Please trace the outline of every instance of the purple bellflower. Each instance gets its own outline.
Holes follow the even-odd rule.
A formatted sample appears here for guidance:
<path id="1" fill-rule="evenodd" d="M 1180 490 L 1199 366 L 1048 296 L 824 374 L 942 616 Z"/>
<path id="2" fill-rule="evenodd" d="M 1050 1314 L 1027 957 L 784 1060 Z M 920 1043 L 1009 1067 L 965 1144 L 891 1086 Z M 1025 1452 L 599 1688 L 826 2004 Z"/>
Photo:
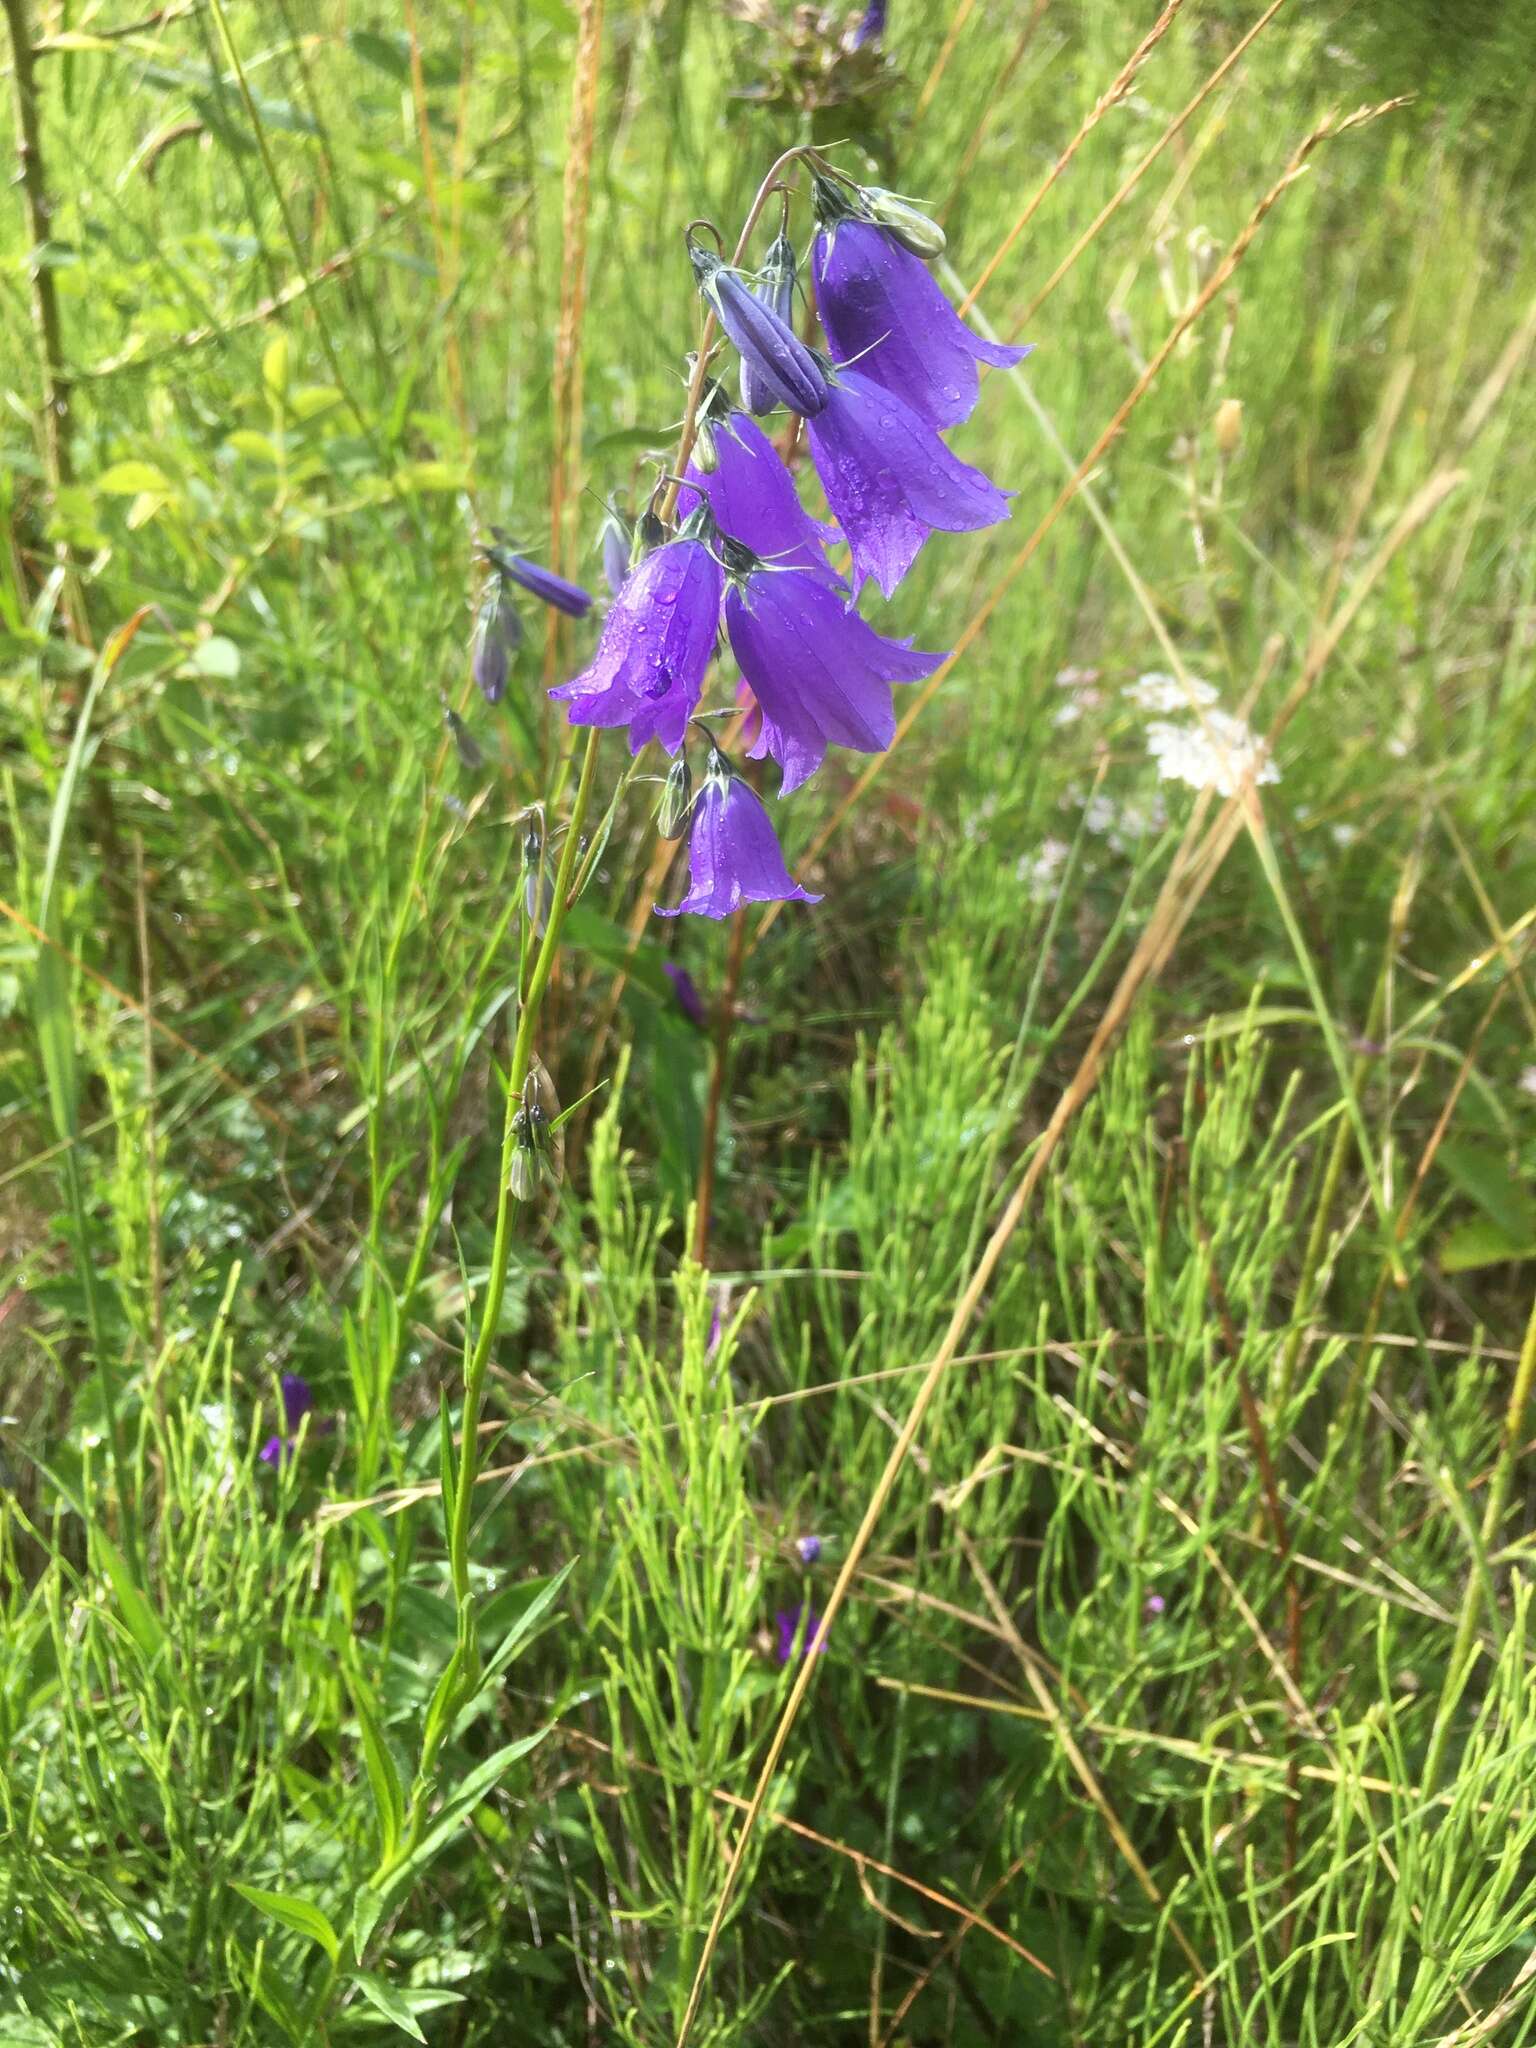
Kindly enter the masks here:
<path id="1" fill-rule="evenodd" d="M 782 231 L 769 248 L 754 295 L 769 308 L 786 327 L 792 327 L 796 273 L 796 261 L 793 245 Z M 760 416 L 771 412 L 779 402 L 776 392 L 760 375 L 753 356 L 744 353 L 740 359 L 740 388 L 742 405 L 749 413 Z"/>
<path id="2" fill-rule="evenodd" d="M 754 294 L 744 280 L 711 252 L 690 243 L 690 254 L 698 284 L 722 327 L 757 380 L 754 388 L 773 395 L 775 401 L 808 418 L 820 413 L 827 400 L 827 381 L 815 358 L 773 308 Z"/>
<path id="3" fill-rule="evenodd" d="M 801 1655 L 819 1654 L 827 1648 L 821 1619 L 809 1605 L 803 1603 L 788 1611 L 777 1611 L 775 1615 L 777 1634 L 777 1658 L 781 1665 L 788 1664 L 795 1654 L 798 1640 Z"/>
<path id="4" fill-rule="evenodd" d="M 805 891 L 789 874 L 765 806 L 748 783 L 735 775 L 723 754 L 711 744 L 706 778 L 694 806 L 689 842 L 690 889 L 675 910 L 657 906 L 657 915 L 697 914 L 721 920 L 749 902 L 789 901 L 818 902 L 821 896 Z"/>
<path id="5" fill-rule="evenodd" d="M 704 675 L 716 646 L 723 579 L 721 568 L 702 533 L 705 525 L 695 513 L 677 538 L 655 549 L 632 570 L 607 615 L 593 662 L 572 680 L 549 691 L 552 698 L 567 702 L 572 725 L 628 726 L 632 752 L 637 753 L 654 737 L 673 755 L 678 752 L 701 693 Z"/>
<path id="6" fill-rule="evenodd" d="M 943 654 L 912 651 L 909 645 L 880 635 L 853 609 L 846 609 L 837 591 L 815 576 L 794 571 L 780 572 L 756 562 L 746 574 L 731 577 L 725 601 L 726 626 L 736 659 L 761 708 L 762 720 L 752 755 L 770 754 L 784 770 L 780 794 L 788 794 L 819 768 L 830 743 L 867 753 L 883 752 L 892 742 L 896 723 L 890 685 L 920 680 L 940 664 Z"/>
<path id="7" fill-rule="evenodd" d="M 887 0 L 869 0 L 864 12 L 852 32 L 849 47 L 855 50 L 882 37 L 886 28 Z"/>
<path id="8" fill-rule="evenodd" d="M 933 530 L 964 531 L 987 527 L 1008 516 L 1007 495 L 982 473 L 953 455 L 926 420 L 859 368 L 836 366 L 823 411 L 807 423 L 813 458 L 831 508 L 852 548 L 855 592 L 871 577 L 889 598 Z"/>
<path id="9" fill-rule="evenodd" d="M 688 483 L 708 500 L 720 530 L 775 566 L 810 571 L 846 588 L 826 562 L 822 550 L 840 537 L 835 527 L 813 518 L 802 506 L 791 477 L 766 434 L 746 414 L 736 413 L 716 432 L 717 468 L 707 476 L 692 464 L 686 473 Z"/>
<path id="10" fill-rule="evenodd" d="M 584 617 L 595 601 L 586 589 L 531 561 L 505 544 L 505 537 L 499 530 L 492 528 L 499 544 L 486 550 L 489 557 L 504 576 L 517 583 L 545 604 L 571 617 Z"/>
<path id="11" fill-rule="evenodd" d="M 861 373 L 900 397 L 910 409 L 934 428 L 949 428 L 970 417 L 979 396 L 978 361 L 1005 369 L 1021 361 L 1030 350 L 984 341 L 964 324 L 922 261 L 882 226 L 844 216 L 819 232 L 812 252 L 818 309 L 833 352 L 841 360 L 857 360 Z"/>
<path id="12" fill-rule="evenodd" d="M 486 702 L 493 704 L 499 701 L 505 692 L 511 657 L 520 645 L 523 637 L 522 623 L 498 574 L 492 577 L 481 605 L 477 621 L 471 660 L 472 675 Z"/>
<path id="13" fill-rule="evenodd" d="M 663 970 L 671 982 L 678 1008 L 699 1029 L 705 1029 L 708 1021 L 703 999 L 692 977 L 684 967 L 671 961 L 663 962 Z"/>
<path id="14" fill-rule="evenodd" d="M 286 1434 L 275 1434 L 262 1445 L 259 1455 L 261 1461 L 274 1466 L 280 1465 L 293 1448 L 303 1418 L 312 1411 L 314 1405 L 313 1394 L 306 1380 L 298 1374 L 283 1374 L 280 1383 Z"/>
<path id="15" fill-rule="evenodd" d="M 600 539 L 602 567 L 611 594 L 617 595 L 628 575 L 633 535 L 629 523 L 619 512 L 610 508 L 603 523 Z"/>
<path id="16" fill-rule="evenodd" d="M 806 1534 L 796 1539 L 795 1547 L 802 1564 L 808 1567 L 819 1561 L 822 1554 L 822 1538 L 813 1534 Z"/>

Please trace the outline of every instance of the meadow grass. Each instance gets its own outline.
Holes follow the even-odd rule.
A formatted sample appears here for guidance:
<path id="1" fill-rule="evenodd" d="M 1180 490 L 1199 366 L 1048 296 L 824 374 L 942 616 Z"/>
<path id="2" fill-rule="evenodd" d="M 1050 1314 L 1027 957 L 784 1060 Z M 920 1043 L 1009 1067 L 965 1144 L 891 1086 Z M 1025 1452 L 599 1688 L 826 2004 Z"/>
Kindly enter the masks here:
<path id="1" fill-rule="evenodd" d="M 729 2043 L 1516 2044 L 1536 2019 L 1536 1722 L 1528 1641 L 1536 1130 L 1533 425 L 1527 123 L 1509 105 L 1514 5 L 1452 65 L 1425 10 L 1286 5 L 1222 71 L 1264 8 L 1189 0 L 1160 25 L 1122 0 L 894 2 L 883 52 L 825 71 L 826 39 L 778 6 L 543 0 L 371 12 L 261 0 L 91 14 L 4 0 L 26 175 L 2 220 L 0 1018 L 0 2048 L 331 2041 Z M 793 867 L 825 896 L 742 928 L 655 924 L 654 791 L 571 749 L 541 690 L 586 657 L 590 627 L 532 621 L 501 706 L 474 697 L 467 653 L 490 523 L 594 584 L 600 499 L 644 493 L 675 436 L 699 318 L 681 228 L 709 215 L 732 237 L 769 162 L 811 134 L 941 215 L 949 290 L 1035 355 L 989 380 L 958 447 L 1018 492 L 1009 524 L 929 548 L 893 602 L 894 629 L 958 651 L 873 771 L 841 754 L 780 817 Z M 1278 779 L 1200 794 L 1157 770 L 1205 684 L 1272 743 Z M 508 1114 L 535 1053 L 566 1104 L 563 1182 L 526 1208 L 503 1199 Z M 545 860 L 582 892 L 546 947 L 525 910 L 522 812 L 545 800 Z M 290 1373 L 316 1394 L 294 1453 L 263 1463 Z M 711 1037 L 680 1010 L 662 962 L 685 966 L 727 1027 Z"/>

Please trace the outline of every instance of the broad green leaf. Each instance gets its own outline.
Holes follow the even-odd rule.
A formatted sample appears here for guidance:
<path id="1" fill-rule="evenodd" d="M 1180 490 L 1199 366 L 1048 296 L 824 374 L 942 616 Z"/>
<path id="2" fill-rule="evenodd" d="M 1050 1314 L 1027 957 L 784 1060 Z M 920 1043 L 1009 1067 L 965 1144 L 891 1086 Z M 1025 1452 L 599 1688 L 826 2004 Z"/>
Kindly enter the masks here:
<path id="1" fill-rule="evenodd" d="M 231 1879 L 231 1888 L 266 1915 L 283 1926 L 317 1943 L 335 1964 L 341 1952 L 339 1938 L 326 1915 L 312 1903 L 296 1896 L 271 1891 Z"/>
<path id="2" fill-rule="evenodd" d="M 145 492 L 168 493 L 175 489 L 171 481 L 157 466 L 142 460 L 126 460 L 110 466 L 96 481 L 96 489 L 105 495 L 133 497 Z"/>
<path id="3" fill-rule="evenodd" d="M 1516 1180 L 1504 1158 L 1492 1147 L 1461 1139 L 1448 1139 L 1440 1148 L 1436 1162 L 1461 1193 L 1471 1200 L 1508 1240 L 1518 1244 L 1536 1241 L 1536 1197 Z"/>
<path id="4" fill-rule="evenodd" d="M 1512 1238 L 1489 1219 L 1480 1217 L 1466 1219 L 1448 1231 L 1440 1246 L 1438 1260 L 1442 1270 L 1448 1273 L 1471 1271 L 1494 1265 L 1536 1257 L 1536 1240 L 1527 1239 L 1523 1241 Z"/>

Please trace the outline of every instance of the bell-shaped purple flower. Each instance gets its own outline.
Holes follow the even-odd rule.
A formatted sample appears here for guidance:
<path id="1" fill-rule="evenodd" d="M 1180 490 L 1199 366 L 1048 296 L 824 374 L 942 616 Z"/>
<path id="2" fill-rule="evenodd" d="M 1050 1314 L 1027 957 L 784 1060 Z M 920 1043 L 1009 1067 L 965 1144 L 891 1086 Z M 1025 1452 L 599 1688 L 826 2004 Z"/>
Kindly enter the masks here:
<path id="1" fill-rule="evenodd" d="M 923 262 L 883 227 L 855 218 L 841 218 L 817 235 L 812 256 L 818 309 L 835 357 L 857 361 L 861 372 L 899 397 L 928 424 L 942 430 L 969 417 L 979 396 L 978 362 L 1009 368 L 1029 353 L 1028 349 L 987 342 L 966 327 Z"/>
<path id="2" fill-rule="evenodd" d="M 922 653 L 878 633 L 822 579 L 797 572 L 779 572 L 760 565 L 728 587 L 724 606 L 727 629 L 736 659 L 762 710 L 762 723 L 752 754 L 769 753 L 783 768 L 782 794 L 788 794 L 820 766 L 829 743 L 872 754 L 887 749 L 896 730 L 891 684 L 915 681 L 931 673 L 944 657 L 939 653 Z"/>
<path id="3" fill-rule="evenodd" d="M 821 1653 L 826 1649 L 825 1627 L 815 1610 L 806 1602 L 790 1610 L 776 1612 L 777 1656 L 779 1664 L 788 1664 L 795 1655 L 797 1646 L 802 1657 Z"/>
<path id="4" fill-rule="evenodd" d="M 686 479 L 708 501 L 719 529 L 771 564 L 817 573 L 842 588 L 846 586 L 825 561 L 822 549 L 840 537 L 835 527 L 815 519 L 803 508 L 791 476 L 765 433 L 747 415 L 737 412 L 716 432 L 717 468 L 708 476 L 691 464 Z"/>
<path id="5" fill-rule="evenodd" d="M 482 602 L 477 620 L 471 659 L 472 676 L 486 701 L 493 704 L 499 701 L 505 692 L 512 657 L 524 638 L 521 620 L 498 574 L 492 577 Z"/>
<path id="6" fill-rule="evenodd" d="M 852 32 L 849 47 L 855 50 L 882 37 L 885 31 L 887 14 L 887 0 L 869 0 L 862 15 Z"/>
<path id="7" fill-rule="evenodd" d="M 826 401 L 827 381 L 815 358 L 772 307 L 756 296 L 743 279 L 710 252 L 690 244 L 690 254 L 701 293 L 708 299 L 723 329 L 750 367 L 760 389 L 791 410 L 809 418 L 818 414 Z"/>
<path id="8" fill-rule="evenodd" d="M 314 1402 L 312 1391 L 304 1378 L 297 1374 L 283 1374 L 280 1383 L 286 1433 L 272 1436 L 262 1446 L 258 1454 L 261 1461 L 271 1465 L 279 1465 L 292 1449 L 303 1418 L 313 1410 Z"/>
<path id="9" fill-rule="evenodd" d="M 529 560 L 506 544 L 506 535 L 493 528 L 498 544 L 485 550 L 489 557 L 504 576 L 517 583 L 545 604 L 571 617 L 583 617 L 595 601 L 586 589 Z"/>
<path id="10" fill-rule="evenodd" d="M 723 574 L 708 545 L 685 528 L 682 536 L 655 549 L 632 570 L 608 613 L 592 664 L 570 681 L 549 691 L 552 698 L 568 703 L 572 725 L 628 726 L 631 749 L 637 754 L 652 737 L 675 755 L 700 697 L 704 675 L 717 643 Z"/>
<path id="11" fill-rule="evenodd" d="M 852 549 L 855 592 L 871 577 L 889 598 L 933 530 L 966 531 L 990 526 L 1008 516 L 1007 495 L 983 474 L 954 455 L 926 421 L 860 369 L 836 366 L 823 412 L 806 423 L 814 461 L 829 503 Z"/>
<path id="12" fill-rule="evenodd" d="M 675 910 L 657 906 L 657 915 L 697 914 L 722 920 L 749 902 L 789 901 L 818 902 L 821 896 L 803 890 L 789 874 L 766 808 L 747 782 L 734 774 L 724 756 L 712 745 L 706 778 L 695 804 L 689 843 L 690 889 Z"/>
<path id="13" fill-rule="evenodd" d="M 687 969 L 676 963 L 669 961 L 663 963 L 663 970 L 671 982 L 678 1007 L 691 1023 L 701 1030 L 707 1028 L 708 1018 L 705 1004 L 696 984 Z"/>
<path id="14" fill-rule="evenodd" d="M 796 273 L 796 261 L 793 245 L 782 231 L 769 248 L 754 295 L 769 307 L 786 327 L 792 326 Z M 753 355 L 743 354 L 740 360 L 740 389 L 742 405 L 749 413 L 760 416 L 771 412 L 780 401 L 774 390 L 761 379 Z"/>

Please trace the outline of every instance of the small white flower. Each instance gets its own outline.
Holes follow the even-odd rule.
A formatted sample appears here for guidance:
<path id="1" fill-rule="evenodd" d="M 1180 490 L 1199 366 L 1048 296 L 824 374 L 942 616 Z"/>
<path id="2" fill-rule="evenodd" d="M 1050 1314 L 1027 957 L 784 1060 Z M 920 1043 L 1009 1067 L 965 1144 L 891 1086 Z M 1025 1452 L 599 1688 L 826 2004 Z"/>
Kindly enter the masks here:
<path id="1" fill-rule="evenodd" d="M 1523 1069 L 1519 1076 L 1517 1084 L 1520 1090 L 1528 1095 L 1536 1096 L 1536 1065 L 1531 1065 Z"/>
<path id="2" fill-rule="evenodd" d="M 1244 721 L 1224 712 L 1208 711 L 1199 725 L 1179 726 L 1156 720 L 1148 725 L 1146 736 L 1148 751 L 1157 761 L 1160 780 L 1180 780 L 1196 790 L 1211 789 L 1223 797 L 1231 797 L 1248 779 L 1258 784 L 1277 783 L 1281 776 L 1264 740 L 1252 733 Z"/>
<path id="3" fill-rule="evenodd" d="M 1016 877 L 1026 889 L 1032 901 L 1042 902 L 1053 892 L 1061 869 L 1070 850 L 1064 841 L 1047 837 L 1035 854 L 1022 856 L 1016 866 Z"/>
<path id="4" fill-rule="evenodd" d="M 1100 673 L 1099 669 L 1069 666 L 1058 671 L 1054 679 L 1055 685 L 1063 689 L 1079 690 L 1098 681 Z"/>
<path id="5" fill-rule="evenodd" d="M 1209 682 L 1191 675 L 1184 683 L 1172 674 L 1154 671 L 1145 673 L 1123 691 L 1124 696 L 1139 709 L 1157 712 L 1176 712 L 1209 706 L 1217 702 L 1218 692 Z"/>
<path id="6" fill-rule="evenodd" d="M 1347 848 L 1355 842 L 1359 835 L 1357 827 L 1346 822 L 1334 824 L 1330 829 L 1333 840 L 1340 848 Z"/>

